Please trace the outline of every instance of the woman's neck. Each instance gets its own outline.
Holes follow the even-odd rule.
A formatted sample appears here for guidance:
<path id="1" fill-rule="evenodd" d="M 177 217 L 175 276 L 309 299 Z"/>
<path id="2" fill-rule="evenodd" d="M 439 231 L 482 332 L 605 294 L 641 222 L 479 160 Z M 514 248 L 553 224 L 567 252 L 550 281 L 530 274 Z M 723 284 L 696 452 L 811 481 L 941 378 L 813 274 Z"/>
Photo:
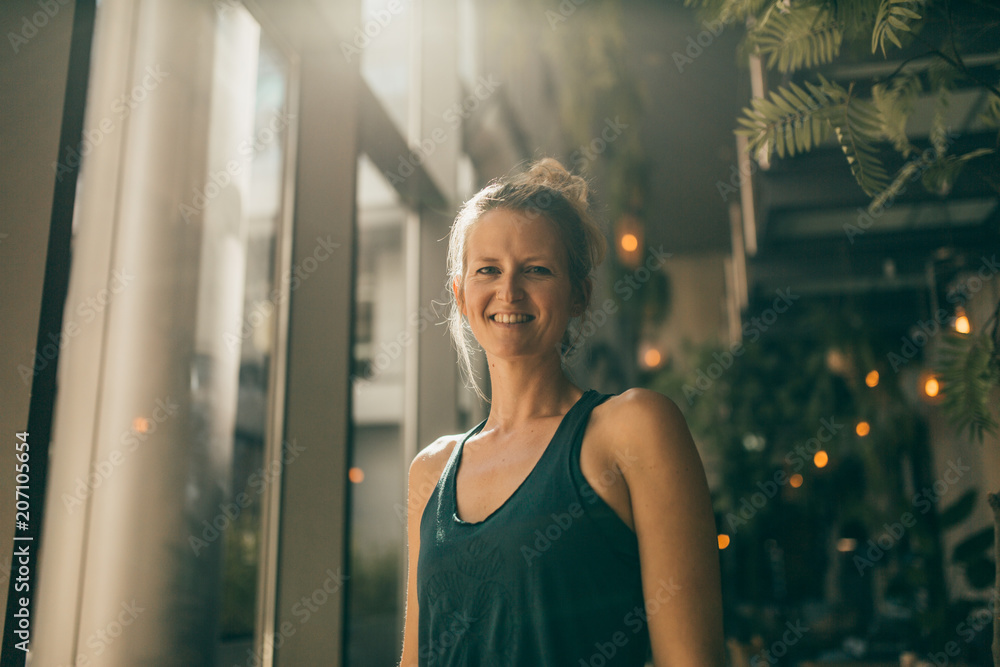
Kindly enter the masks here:
<path id="1" fill-rule="evenodd" d="M 490 411 L 484 430 L 496 429 L 500 432 L 513 431 L 535 419 L 563 415 L 579 399 L 583 392 L 566 377 L 562 370 L 559 357 L 553 356 L 544 359 L 494 360 L 488 358 L 492 392 Z"/>

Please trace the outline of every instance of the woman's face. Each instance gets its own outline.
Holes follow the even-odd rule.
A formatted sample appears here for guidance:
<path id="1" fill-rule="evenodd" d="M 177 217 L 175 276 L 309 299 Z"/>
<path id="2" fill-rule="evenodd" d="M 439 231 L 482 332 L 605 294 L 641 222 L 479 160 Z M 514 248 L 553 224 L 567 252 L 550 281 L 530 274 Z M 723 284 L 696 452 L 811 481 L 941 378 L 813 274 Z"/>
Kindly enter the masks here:
<path id="1" fill-rule="evenodd" d="M 582 312 L 582 304 L 572 288 L 569 277 L 567 252 L 554 224 L 541 217 L 529 217 L 508 209 L 495 209 L 482 216 L 469 232 L 467 237 L 464 285 L 453 285 L 461 313 L 466 317 L 477 340 L 490 357 L 513 358 L 558 354 L 558 348 L 571 316 Z"/>

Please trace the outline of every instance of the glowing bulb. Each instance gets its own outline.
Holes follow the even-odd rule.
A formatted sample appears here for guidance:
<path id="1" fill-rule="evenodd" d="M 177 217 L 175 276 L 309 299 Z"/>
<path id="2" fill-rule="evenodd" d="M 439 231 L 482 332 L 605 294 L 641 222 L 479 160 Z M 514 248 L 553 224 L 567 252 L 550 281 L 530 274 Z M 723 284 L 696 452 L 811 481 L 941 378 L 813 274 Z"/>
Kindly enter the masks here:
<path id="1" fill-rule="evenodd" d="M 725 534 L 718 534 L 718 545 L 720 550 L 727 548 L 731 541 L 729 536 Z"/>
<path id="2" fill-rule="evenodd" d="M 796 473 L 789 478 L 790 485 L 794 488 L 798 488 L 802 486 L 803 482 L 803 475 Z"/>
<path id="3" fill-rule="evenodd" d="M 867 375 L 865 379 L 866 385 L 871 388 L 873 388 L 878 385 L 879 379 L 879 374 L 877 370 L 871 370 Z"/>
<path id="4" fill-rule="evenodd" d="M 349 480 L 354 483 L 361 483 L 364 479 L 365 475 L 362 469 L 358 467 L 351 467 L 348 474 Z"/>
<path id="5" fill-rule="evenodd" d="M 839 538 L 837 545 L 837 550 L 841 552 L 849 552 L 854 551 L 857 545 L 857 540 L 854 538 Z"/>
<path id="6" fill-rule="evenodd" d="M 829 458 L 828 454 L 823 450 L 818 450 L 814 456 L 814 463 L 817 468 L 823 468 L 828 464 Z"/>
<path id="7" fill-rule="evenodd" d="M 662 358 L 660 352 L 654 348 L 650 348 L 644 353 L 643 360 L 644 364 L 649 368 L 656 368 L 661 362 Z"/>
<path id="8" fill-rule="evenodd" d="M 856 426 L 856 434 L 861 437 L 866 437 L 870 432 L 870 424 L 866 421 L 860 421 Z"/>
<path id="9" fill-rule="evenodd" d="M 940 386 L 938 380 L 933 376 L 931 376 L 926 379 L 924 386 L 924 391 L 927 396 L 932 398 L 937 396 L 940 390 Z"/>
<path id="10" fill-rule="evenodd" d="M 133 421 L 132 426 L 135 431 L 139 433 L 144 433 L 148 432 L 149 428 L 149 420 L 144 417 L 136 417 Z"/>
<path id="11" fill-rule="evenodd" d="M 638 247 L 638 238 L 633 234 L 627 233 L 622 236 L 620 241 L 622 249 L 628 252 L 634 252 Z"/>
<path id="12" fill-rule="evenodd" d="M 960 314 L 956 319 L 954 325 L 956 332 L 964 334 L 970 333 L 971 329 L 970 323 L 967 316 L 964 314 Z"/>

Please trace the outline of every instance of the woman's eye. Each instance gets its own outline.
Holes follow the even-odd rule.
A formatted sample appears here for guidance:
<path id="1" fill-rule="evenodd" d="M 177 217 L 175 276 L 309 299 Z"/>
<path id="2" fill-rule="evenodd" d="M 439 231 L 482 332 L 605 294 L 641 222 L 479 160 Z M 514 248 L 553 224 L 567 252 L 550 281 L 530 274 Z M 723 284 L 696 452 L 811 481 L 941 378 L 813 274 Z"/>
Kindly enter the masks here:
<path id="1" fill-rule="evenodd" d="M 495 269 L 497 268 L 490 266 L 485 266 L 487 267 L 482 267 L 477 270 L 477 273 L 491 273 L 497 270 Z"/>
<path id="2" fill-rule="evenodd" d="M 533 266 L 528 268 L 528 272 L 535 273 L 546 274 L 550 272 L 546 267 L 540 266 Z"/>

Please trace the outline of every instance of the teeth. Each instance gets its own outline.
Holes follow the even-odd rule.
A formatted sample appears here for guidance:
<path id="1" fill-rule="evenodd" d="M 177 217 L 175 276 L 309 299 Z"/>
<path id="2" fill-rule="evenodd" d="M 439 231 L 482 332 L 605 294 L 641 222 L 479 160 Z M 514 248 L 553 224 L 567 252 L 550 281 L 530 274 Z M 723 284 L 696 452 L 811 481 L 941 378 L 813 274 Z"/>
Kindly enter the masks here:
<path id="1" fill-rule="evenodd" d="M 504 323 L 508 324 L 513 323 L 521 323 L 529 321 L 530 316 L 523 314 L 515 314 L 511 315 L 499 313 L 493 316 L 494 320 L 500 323 Z"/>

